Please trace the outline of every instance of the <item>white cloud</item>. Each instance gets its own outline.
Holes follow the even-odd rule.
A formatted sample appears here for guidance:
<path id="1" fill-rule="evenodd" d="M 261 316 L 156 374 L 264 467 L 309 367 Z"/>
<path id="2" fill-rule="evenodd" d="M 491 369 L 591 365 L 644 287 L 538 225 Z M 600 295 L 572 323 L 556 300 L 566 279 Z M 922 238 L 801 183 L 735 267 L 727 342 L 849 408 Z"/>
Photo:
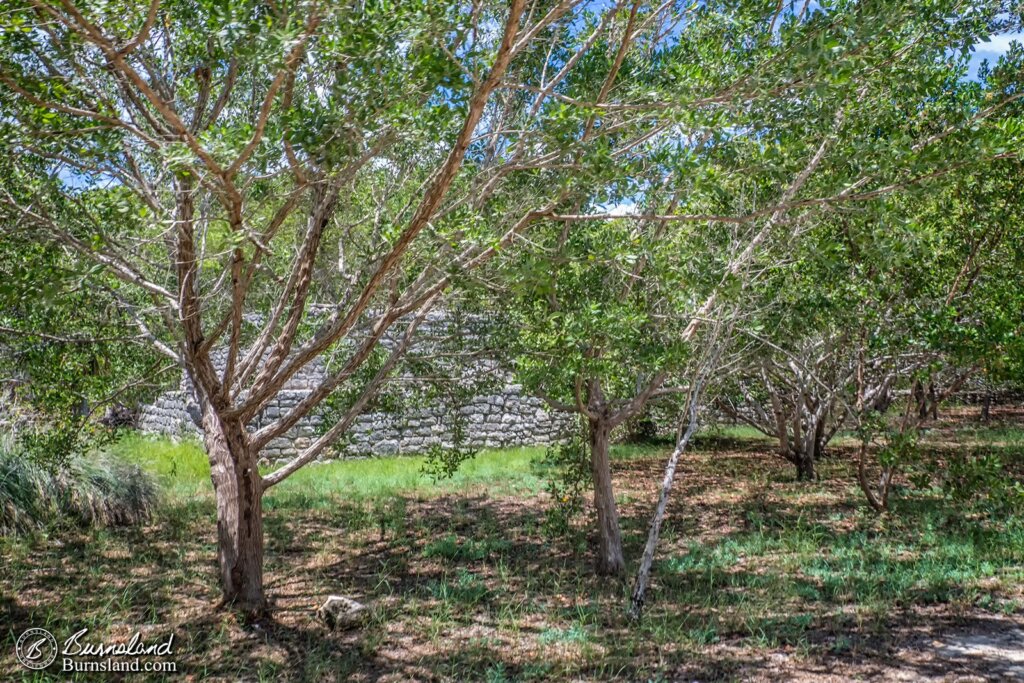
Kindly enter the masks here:
<path id="1" fill-rule="evenodd" d="M 988 42 L 980 42 L 975 45 L 975 52 L 983 54 L 987 57 L 1001 55 L 1008 51 L 1012 41 L 1016 41 L 1024 43 L 1024 33 L 1008 33 L 1006 34 L 999 34 L 990 36 Z"/>
<path id="2" fill-rule="evenodd" d="M 994 64 L 1000 56 L 1009 50 L 1011 42 L 1015 40 L 1024 44 L 1024 33 L 1006 33 L 1004 34 L 994 34 L 989 37 L 988 42 L 979 42 L 974 45 L 974 50 L 970 57 L 968 68 L 968 79 L 976 79 L 982 61 L 987 60 L 990 64 Z"/>
<path id="3" fill-rule="evenodd" d="M 620 203 L 599 207 L 599 212 L 619 216 L 630 215 L 635 213 L 636 207 L 634 203 L 629 201 L 625 201 Z"/>

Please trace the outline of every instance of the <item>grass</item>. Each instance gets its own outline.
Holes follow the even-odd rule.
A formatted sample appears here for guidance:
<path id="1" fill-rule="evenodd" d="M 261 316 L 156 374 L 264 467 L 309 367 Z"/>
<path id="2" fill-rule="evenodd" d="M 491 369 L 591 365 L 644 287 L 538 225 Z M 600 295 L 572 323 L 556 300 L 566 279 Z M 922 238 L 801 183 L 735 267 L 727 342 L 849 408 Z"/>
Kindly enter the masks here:
<path id="1" fill-rule="evenodd" d="M 969 525 L 942 525 L 936 510 L 928 510 L 912 521 L 896 520 L 879 527 L 865 521 L 840 534 L 833 523 L 794 519 L 783 525 L 781 512 L 767 520 L 760 514 L 752 515 L 751 527 L 712 546 L 691 544 L 685 552 L 662 561 L 666 580 L 673 588 L 673 597 L 691 603 L 713 594 L 716 603 L 769 606 L 799 604 L 807 608 L 856 605 L 861 612 L 882 618 L 893 609 L 934 604 L 972 604 L 984 595 L 983 581 L 994 577 L 998 568 L 1015 581 L 1024 576 L 1020 562 L 1024 539 L 1024 527 L 1015 522 L 1010 529 L 987 529 Z"/>
<path id="2" fill-rule="evenodd" d="M 431 495 L 457 491 L 479 484 L 500 485 L 501 492 L 536 491 L 542 483 L 531 464 L 544 453 L 542 447 L 484 451 L 460 467 L 453 477 L 436 481 L 424 471 L 425 458 L 413 456 L 357 459 L 316 463 L 300 470 L 268 493 L 270 507 L 283 502 L 290 504 L 324 504 L 337 497 L 353 500 L 363 500 L 397 493 Z M 130 458 L 158 477 L 175 497 L 184 498 L 208 491 L 210 484 L 208 459 L 200 443 L 190 439 L 177 441 L 144 435 L 133 435 L 120 441 L 113 449 L 118 455 Z"/>
<path id="3" fill-rule="evenodd" d="M 113 454 L 74 455 L 67 462 L 46 466 L 26 460 L 14 448 L 0 450 L 0 534 L 23 534 L 67 524 L 98 525 L 138 524 L 148 518 L 157 501 L 157 490 L 151 476 L 137 465 Z"/>
<path id="4" fill-rule="evenodd" d="M 178 670 L 197 679 L 312 680 L 815 680 L 807 671 L 826 670 L 842 678 L 895 677 L 890 655 L 896 645 L 927 641 L 964 622 L 1006 629 L 1024 605 L 1024 521 L 1017 518 L 969 515 L 928 497 L 902 498 L 895 513 L 881 519 L 864 509 L 850 463 L 840 455 L 822 462 L 822 482 L 795 483 L 790 467 L 769 453 L 770 443 L 741 431 L 702 434 L 699 450 L 684 457 L 663 533 L 648 610 L 640 624 L 628 621 L 623 610 L 630 585 L 593 576 L 589 527 L 580 523 L 564 536 L 547 536 L 542 519 L 549 502 L 535 462 L 541 449 L 484 452 L 448 480 L 434 481 L 422 472 L 422 460 L 410 457 L 336 462 L 308 467 L 268 493 L 266 583 L 275 601 L 274 621 L 256 625 L 240 623 L 230 611 L 216 611 L 213 507 L 205 455 L 195 443 L 135 438 L 116 447 L 158 477 L 166 491 L 164 506 L 146 528 L 89 529 L 53 537 L 1 541 L 0 611 L 9 642 L 31 624 L 65 634 L 86 626 L 99 636 L 126 637 L 139 628 L 158 635 L 176 632 Z M 665 448 L 621 447 L 613 454 L 628 557 L 639 557 Z M 371 606 L 371 619 L 361 631 L 330 633 L 311 617 L 316 605 L 330 593 L 349 595 Z M 6 646 L 0 655 L 0 671 L 22 675 Z M 972 432 L 972 438 L 1005 443 L 1005 434 Z"/>
<path id="5" fill-rule="evenodd" d="M 357 499 L 365 499 L 396 494 L 438 495 L 480 485 L 489 485 L 497 493 L 536 492 L 542 484 L 531 464 L 544 453 L 542 448 L 522 448 L 518 449 L 484 451 L 462 465 L 452 478 L 435 480 L 424 471 L 425 459 L 414 456 L 362 459 L 324 463 L 300 470 L 280 485 L 274 493 L 282 497 L 294 496 L 300 492 L 312 498 L 323 498 L 338 494 Z"/>

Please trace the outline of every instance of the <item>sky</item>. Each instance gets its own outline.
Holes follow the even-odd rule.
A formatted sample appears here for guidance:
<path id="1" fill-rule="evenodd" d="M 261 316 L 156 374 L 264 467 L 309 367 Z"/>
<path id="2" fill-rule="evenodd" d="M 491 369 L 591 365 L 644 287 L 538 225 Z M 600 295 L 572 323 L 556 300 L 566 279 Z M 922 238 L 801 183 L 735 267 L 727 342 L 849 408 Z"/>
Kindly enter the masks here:
<path id="1" fill-rule="evenodd" d="M 1008 33 L 1006 34 L 994 35 L 990 37 L 990 42 L 981 42 L 976 44 L 970 61 L 968 78 L 974 79 L 983 60 L 987 60 L 994 65 L 1000 55 L 1004 54 L 1009 48 L 1011 41 L 1016 40 L 1024 44 L 1024 33 Z"/>

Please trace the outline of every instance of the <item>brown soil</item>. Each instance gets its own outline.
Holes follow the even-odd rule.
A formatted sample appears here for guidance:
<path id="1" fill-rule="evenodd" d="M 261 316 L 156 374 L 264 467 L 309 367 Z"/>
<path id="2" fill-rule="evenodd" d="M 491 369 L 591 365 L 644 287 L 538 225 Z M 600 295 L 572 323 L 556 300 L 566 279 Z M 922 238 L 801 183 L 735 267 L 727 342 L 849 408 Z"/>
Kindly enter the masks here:
<path id="1" fill-rule="evenodd" d="M 25 675 L 13 658 L 13 639 L 25 629 L 49 621 L 57 636 L 81 623 L 110 639 L 127 638 L 138 629 L 156 639 L 174 631 L 179 677 L 188 680 L 275 679 L 381 681 L 489 680 L 871 681 L 959 681 L 1024 679 L 1024 617 L 982 609 L 969 601 L 927 605 L 899 604 L 879 616 L 855 603 L 744 605 L 742 585 L 771 587 L 771 578 L 787 569 L 786 557 L 739 556 L 727 571 L 750 576 L 749 583 L 701 594 L 657 574 L 643 630 L 623 616 L 627 583 L 595 577 L 591 571 L 593 541 L 582 528 L 576 537 L 548 538 L 540 527 L 548 501 L 544 494 L 494 495 L 482 489 L 454 496 L 409 498 L 389 516 L 387 506 L 353 505 L 340 498 L 324 508 L 267 512 L 267 589 L 273 600 L 272 618 L 249 624 L 217 605 L 210 501 L 196 501 L 192 510 L 142 529 L 74 534 L 0 546 L 6 570 L 0 577 L 0 620 L 8 642 L 0 656 L 0 674 Z M 710 444 L 681 463 L 659 557 L 684 556 L 691 544 L 718 545 L 760 523 L 782 524 L 799 516 L 827 521 L 832 534 L 873 524 L 856 495 L 849 465 L 839 456 L 823 463 L 823 482 L 810 485 L 795 482 L 787 464 L 765 452 L 763 444 Z M 658 456 L 615 462 L 629 557 L 637 558 L 663 464 Z M 314 611 L 328 594 L 343 594 L 370 605 L 373 616 L 361 630 L 334 633 L 315 620 Z M 795 614 L 808 620 L 792 637 L 779 635 L 772 630 Z M 995 583 L 991 592 L 1001 600 L 1018 599 L 1019 588 Z M 703 642 L 691 632 L 709 622 L 718 624 L 715 636 Z"/>

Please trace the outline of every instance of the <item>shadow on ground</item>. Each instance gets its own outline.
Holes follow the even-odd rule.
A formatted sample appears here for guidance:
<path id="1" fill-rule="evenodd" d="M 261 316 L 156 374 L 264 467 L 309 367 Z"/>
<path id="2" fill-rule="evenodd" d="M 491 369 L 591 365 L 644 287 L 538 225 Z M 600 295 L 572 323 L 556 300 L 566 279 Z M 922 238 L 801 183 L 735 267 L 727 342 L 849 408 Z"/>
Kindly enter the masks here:
<path id="1" fill-rule="evenodd" d="M 623 613 L 629 583 L 596 577 L 591 570 L 593 541 L 583 524 L 558 537 L 544 533 L 545 496 L 490 496 L 484 488 L 440 497 L 395 495 L 358 503 L 338 495 L 313 507 L 281 499 L 267 514 L 267 588 L 274 601 L 273 618 L 246 624 L 229 610 L 216 610 L 213 510 L 209 500 L 193 500 L 172 510 L 149 528 L 70 533 L 2 547 L 6 570 L 0 578 L 0 607 L 6 639 L 0 670 L 20 671 L 11 654 L 14 637 L 29 626 L 46 624 L 58 635 L 86 626 L 105 637 L 125 637 L 140 629 L 156 637 L 174 631 L 179 672 L 196 680 L 679 680 L 720 681 L 938 680 L 953 673 L 997 681 L 1020 674 L 1020 626 L 1005 584 L 985 586 L 984 567 L 1010 567 L 1005 581 L 1019 588 L 1020 563 L 998 529 L 876 521 L 851 495 L 852 479 L 838 458 L 826 483 L 797 484 L 781 461 L 755 449 L 728 450 L 724 446 L 683 459 L 665 527 L 648 613 L 638 625 Z M 615 462 L 628 557 L 638 557 L 662 465 L 660 457 L 643 457 Z M 316 608 L 329 594 L 342 594 L 369 604 L 371 617 L 361 629 L 332 633 L 313 617 Z"/>

